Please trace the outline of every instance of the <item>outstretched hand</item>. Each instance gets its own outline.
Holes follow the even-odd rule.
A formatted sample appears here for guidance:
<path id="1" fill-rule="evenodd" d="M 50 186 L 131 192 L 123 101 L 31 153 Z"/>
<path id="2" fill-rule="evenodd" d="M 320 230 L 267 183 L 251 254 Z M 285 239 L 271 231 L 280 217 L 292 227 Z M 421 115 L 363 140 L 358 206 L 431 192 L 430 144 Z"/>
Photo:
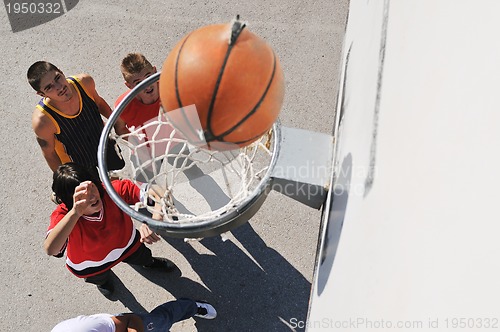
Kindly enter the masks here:
<path id="1" fill-rule="evenodd" d="M 161 238 L 154 232 L 149 228 L 147 224 L 142 224 L 139 229 L 139 231 L 141 236 L 140 241 L 143 243 L 151 244 L 156 242 L 160 240 Z"/>

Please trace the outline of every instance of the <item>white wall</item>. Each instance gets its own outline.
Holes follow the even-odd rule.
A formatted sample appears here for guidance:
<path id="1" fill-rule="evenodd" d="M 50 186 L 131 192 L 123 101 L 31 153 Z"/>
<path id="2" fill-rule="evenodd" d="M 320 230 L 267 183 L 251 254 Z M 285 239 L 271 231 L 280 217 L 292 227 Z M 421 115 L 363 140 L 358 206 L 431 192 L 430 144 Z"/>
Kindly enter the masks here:
<path id="1" fill-rule="evenodd" d="M 337 250 L 332 250 L 331 240 L 324 252 L 336 258 L 327 257 L 317 269 L 308 323 L 309 331 L 337 328 L 342 331 L 405 331 L 444 330 L 465 324 L 461 331 L 478 331 L 480 325 L 500 325 L 500 259 L 499 177 L 500 105 L 498 94 L 500 75 L 500 41 L 498 37 L 500 1 L 362 1 L 352 0 L 343 54 L 351 47 L 343 91 L 342 118 L 339 124 L 336 159 L 337 173 L 348 189 L 347 193 L 338 192 L 338 209 L 332 212 L 331 226 L 324 234 L 334 240 L 339 221 L 343 223 Z M 353 160 L 348 182 L 340 167 L 345 160 Z M 387 34 L 384 33 L 384 10 L 387 10 Z M 331 270 L 325 268 L 329 260 L 334 262 Z M 366 180 L 372 170 L 373 184 Z M 385 52 L 379 52 L 385 37 Z"/>

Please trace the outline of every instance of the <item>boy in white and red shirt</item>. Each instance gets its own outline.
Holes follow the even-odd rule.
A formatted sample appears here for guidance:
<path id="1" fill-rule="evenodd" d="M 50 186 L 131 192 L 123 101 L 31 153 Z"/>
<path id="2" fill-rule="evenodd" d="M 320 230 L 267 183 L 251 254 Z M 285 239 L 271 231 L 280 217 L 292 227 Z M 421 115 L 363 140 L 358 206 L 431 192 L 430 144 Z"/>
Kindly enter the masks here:
<path id="1" fill-rule="evenodd" d="M 59 204 L 53 212 L 50 219 L 50 223 L 44 243 L 44 248 L 48 255 L 60 257 L 66 252 L 66 266 L 73 274 L 89 283 L 96 284 L 101 293 L 107 297 L 111 295 L 114 289 L 111 277 L 111 268 L 122 261 L 136 265 L 141 265 L 147 268 L 157 268 L 169 272 L 175 270 L 176 266 L 167 259 L 153 257 L 150 250 L 143 243 L 151 244 L 160 240 L 159 236 L 149 229 L 146 224 L 142 224 L 139 231 L 135 228 L 130 216 L 123 212 L 112 200 L 105 190 L 99 179 L 95 178 L 85 167 L 75 163 L 68 163 L 60 166 L 54 173 L 52 189 L 56 195 Z M 132 182 L 128 180 L 115 180 L 112 184 L 117 193 L 128 203 L 132 204 L 140 200 L 141 190 Z"/>
<path id="2" fill-rule="evenodd" d="M 126 313 L 117 315 L 103 314 L 96 314 L 87 316 L 83 315 L 66 320 L 56 325 L 50 332 L 119 332 L 160 331 L 164 332 L 169 331 L 172 325 L 177 322 L 192 317 L 197 317 L 207 319 L 213 319 L 217 317 L 217 312 L 211 304 L 203 301 L 196 301 L 186 298 L 179 299 L 165 303 L 157 307 L 149 313 L 144 314 Z"/>

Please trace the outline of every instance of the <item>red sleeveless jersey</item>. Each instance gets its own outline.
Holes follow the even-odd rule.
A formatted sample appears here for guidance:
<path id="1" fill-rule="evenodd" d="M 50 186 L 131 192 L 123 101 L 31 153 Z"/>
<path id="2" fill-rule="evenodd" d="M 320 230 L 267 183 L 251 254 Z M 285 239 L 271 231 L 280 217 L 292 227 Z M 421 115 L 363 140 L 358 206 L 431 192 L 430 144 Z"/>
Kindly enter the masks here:
<path id="1" fill-rule="evenodd" d="M 135 97 L 127 106 L 120 116 L 125 122 L 128 127 L 139 127 L 150 120 L 157 119 L 160 106 L 160 101 L 159 97 L 155 103 L 151 104 L 144 104 Z M 115 109 L 121 101 L 129 94 L 131 90 L 128 90 L 119 97 L 118 98 L 115 103 Z"/>

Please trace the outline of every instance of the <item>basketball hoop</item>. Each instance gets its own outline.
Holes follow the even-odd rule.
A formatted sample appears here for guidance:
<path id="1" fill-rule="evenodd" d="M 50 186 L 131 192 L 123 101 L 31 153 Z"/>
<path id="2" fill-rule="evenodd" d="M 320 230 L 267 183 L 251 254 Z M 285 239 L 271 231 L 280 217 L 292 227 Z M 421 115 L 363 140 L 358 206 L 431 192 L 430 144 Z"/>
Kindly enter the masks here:
<path id="1" fill-rule="evenodd" d="M 198 238 L 218 235 L 246 222 L 258 211 L 271 189 L 271 175 L 279 155 L 281 130 L 279 123 L 275 123 L 270 131 L 252 144 L 242 148 L 226 151 L 212 151 L 190 143 L 170 123 L 167 115 L 161 107 L 157 118 L 152 119 L 139 128 L 132 128 L 129 134 L 117 135 L 111 131 L 118 118 L 128 104 L 144 89 L 159 80 L 160 73 L 156 73 L 137 85 L 120 103 L 108 119 L 101 136 L 98 151 L 99 173 L 109 195 L 122 210 L 133 218 L 147 224 L 158 233 L 168 236 L 184 238 Z M 110 172 L 106 163 L 107 142 L 111 138 L 116 139 L 122 150 L 127 166 L 117 174 L 122 178 L 128 178 L 141 187 L 146 194 L 143 200 L 134 206 L 127 204 L 113 188 L 110 177 L 117 175 L 116 171 Z"/>

